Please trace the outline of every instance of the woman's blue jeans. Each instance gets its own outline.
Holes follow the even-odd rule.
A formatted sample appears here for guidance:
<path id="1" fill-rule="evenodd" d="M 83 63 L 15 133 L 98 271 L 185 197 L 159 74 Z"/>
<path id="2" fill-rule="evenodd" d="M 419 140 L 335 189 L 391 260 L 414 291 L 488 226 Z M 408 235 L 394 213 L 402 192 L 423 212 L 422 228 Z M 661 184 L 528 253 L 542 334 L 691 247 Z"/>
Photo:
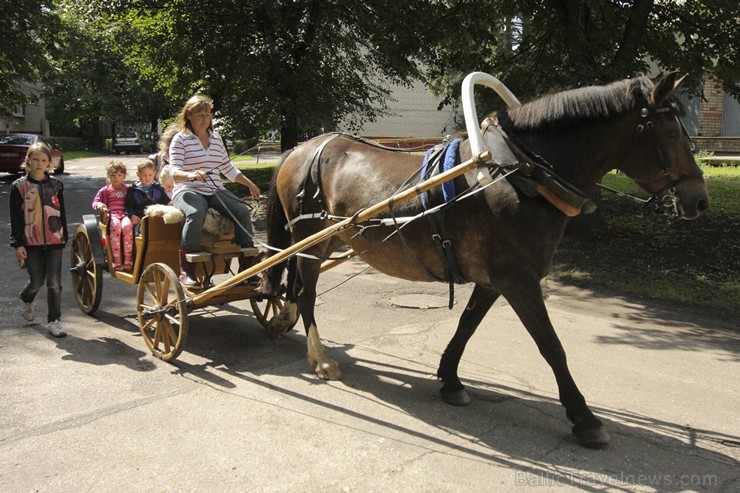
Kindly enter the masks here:
<path id="1" fill-rule="evenodd" d="M 191 191 L 180 192 L 173 198 L 173 204 L 184 213 L 185 217 L 180 247 L 187 251 L 200 251 L 200 242 L 203 226 L 208 208 L 214 208 L 224 217 L 234 222 L 234 234 L 235 242 L 243 248 L 250 248 L 254 246 L 250 209 L 241 200 L 228 190 L 221 190 L 210 196 Z"/>

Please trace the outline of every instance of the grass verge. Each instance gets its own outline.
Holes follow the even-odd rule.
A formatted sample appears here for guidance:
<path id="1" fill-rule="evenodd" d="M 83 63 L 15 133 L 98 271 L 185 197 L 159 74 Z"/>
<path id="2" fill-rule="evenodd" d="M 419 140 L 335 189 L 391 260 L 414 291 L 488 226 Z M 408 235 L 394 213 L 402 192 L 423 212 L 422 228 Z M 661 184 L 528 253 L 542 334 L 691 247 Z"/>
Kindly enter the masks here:
<path id="1" fill-rule="evenodd" d="M 712 308 L 740 315 L 740 172 L 740 168 L 731 169 L 703 167 L 706 175 L 710 198 L 710 209 L 695 221 L 668 221 L 664 216 L 647 211 L 642 207 L 608 192 L 603 192 L 597 217 L 573 220 L 556 255 L 550 278 L 562 282 L 586 286 L 596 286 L 629 294 Z M 640 195 L 641 191 L 628 177 L 611 173 L 604 177 L 603 184 L 626 193 Z"/>

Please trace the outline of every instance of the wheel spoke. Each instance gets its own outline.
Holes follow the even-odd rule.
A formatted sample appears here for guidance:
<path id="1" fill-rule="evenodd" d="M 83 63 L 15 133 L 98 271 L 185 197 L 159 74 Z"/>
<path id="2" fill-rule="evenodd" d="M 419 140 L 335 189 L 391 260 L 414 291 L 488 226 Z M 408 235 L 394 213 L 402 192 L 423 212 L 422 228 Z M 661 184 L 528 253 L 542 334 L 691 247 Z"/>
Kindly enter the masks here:
<path id="1" fill-rule="evenodd" d="M 163 280 L 162 287 L 162 293 L 164 297 L 161 304 L 164 306 L 166 304 L 169 297 L 170 287 L 170 282 L 169 278 L 165 277 Z"/>
<path id="2" fill-rule="evenodd" d="M 159 322 L 154 327 L 154 337 L 152 343 L 152 348 L 156 350 L 159 346 L 160 341 L 161 343 L 161 335 L 162 335 Z"/>
<path id="3" fill-rule="evenodd" d="M 142 326 L 143 331 L 144 330 L 149 330 L 154 323 L 156 323 L 156 319 L 153 318 L 149 320 Z"/>
<path id="4" fill-rule="evenodd" d="M 93 285 L 89 280 L 85 279 L 84 278 L 83 282 L 80 282 L 80 286 L 82 286 L 83 290 L 82 295 L 84 300 L 91 300 L 92 298 L 93 289 Z"/>
<path id="5" fill-rule="evenodd" d="M 156 305 L 159 300 L 159 298 L 156 293 L 152 291 L 152 287 L 150 283 L 142 283 L 142 285 L 144 289 L 151 299 Z"/>
<path id="6" fill-rule="evenodd" d="M 159 330 L 161 335 L 161 339 L 164 344 L 165 349 L 165 353 L 170 353 L 171 351 L 172 336 L 171 335 L 172 331 L 171 327 L 168 322 L 164 321 L 159 321 L 161 322 L 157 326 Z"/>

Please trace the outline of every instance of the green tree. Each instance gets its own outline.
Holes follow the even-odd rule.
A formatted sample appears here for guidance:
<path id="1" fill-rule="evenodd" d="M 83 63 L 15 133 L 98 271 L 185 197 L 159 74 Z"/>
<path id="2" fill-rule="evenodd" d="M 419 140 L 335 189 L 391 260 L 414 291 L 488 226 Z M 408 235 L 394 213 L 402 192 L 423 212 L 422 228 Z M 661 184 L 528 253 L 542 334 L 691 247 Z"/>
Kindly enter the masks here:
<path id="1" fill-rule="evenodd" d="M 740 10 L 736 0 L 704 0 L 684 1 L 662 0 L 458 0 L 446 2 L 447 7 L 436 28 L 430 31 L 426 41 L 429 49 L 420 53 L 429 66 L 428 74 L 437 90 L 447 96 L 446 103 L 453 103 L 459 95 L 459 86 L 463 76 L 475 70 L 491 73 L 503 81 L 519 98 L 530 98 L 547 92 L 585 85 L 604 83 L 649 72 L 651 62 L 664 72 L 676 70 L 689 74 L 689 84 L 698 91 L 703 76 L 707 75 L 719 81 L 727 92 L 737 95 L 740 78 L 739 48 Z M 484 96 L 490 107 L 502 104 L 500 100 Z"/>
<path id="2" fill-rule="evenodd" d="M 407 6 L 394 0 L 250 0 L 241 2 L 172 0 L 165 3 L 142 0 L 124 2 L 93 1 L 93 10 L 113 14 L 135 30 L 136 34 L 130 38 L 131 61 L 143 73 L 156 76 L 158 83 L 172 98 L 185 99 L 194 92 L 204 92 L 213 98 L 222 124 L 241 136 L 252 135 L 266 129 L 280 129 L 283 149 L 293 147 L 304 134 L 333 129 L 340 120 L 351 114 L 357 117 L 348 124 L 355 128 L 382 113 L 389 94 L 389 83 L 407 83 L 420 74 L 411 57 L 420 47 L 416 28 L 410 24 Z M 418 2 L 416 9 L 421 18 L 431 2 Z"/>
<path id="3" fill-rule="evenodd" d="M 4 114 L 10 109 L 18 105 L 35 102 L 35 95 L 24 90 L 21 84 L 39 82 L 48 68 L 48 56 L 54 52 L 52 40 L 58 29 L 57 17 L 53 12 L 53 1 L 27 0 L 22 1 L 0 0 L 0 12 L 3 20 L 0 32 L 0 114 Z"/>
<path id="4" fill-rule="evenodd" d="M 49 71 L 44 79 L 46 87 L 48 117 L 54 128 L 68 130 L 89 125 L 93 133 L 93 147 L 100 150 L 104 144 L 99 132 L 100 124 L 110 125 L 114 132 L 118 126 L 147 122 L 154 131 L 158 120 L 170 113 L 173 104 L 168 104 L 162 93 L 155 90 L 155 84 L 143 77 L 132 67 L 125 63 L 126 51 L 120 40 L 130 34 L 130 30 L 109 19 L 90 15 L 79 2 L 61 2 L 57 13 L 62 26 L 56 38 L 59 53 L 53 60 L 53 69 Z"/>

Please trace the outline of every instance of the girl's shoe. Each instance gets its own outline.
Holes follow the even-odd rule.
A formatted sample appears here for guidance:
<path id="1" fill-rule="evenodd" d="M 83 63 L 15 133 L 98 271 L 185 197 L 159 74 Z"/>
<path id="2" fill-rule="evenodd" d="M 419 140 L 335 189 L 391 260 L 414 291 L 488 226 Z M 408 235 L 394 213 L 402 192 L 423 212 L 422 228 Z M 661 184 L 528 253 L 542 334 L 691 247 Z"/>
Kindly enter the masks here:
<path id="1" fill-rule="evenodd" d="M 22 306 L 21 311 L 22 316 L 25 320 L 30 322 L 34 320 L 35 316 L 33 305 L 33 303 L 25 302 L 21 299 Z"/>
<path id="2" fill-rule="evenodd" d="M 59 320 L 56 320 L 48 324 L 47 328 L 49 333 L 54 337 L 61 338 L 67 335 L 65 331 L 62 328 Z"/>

